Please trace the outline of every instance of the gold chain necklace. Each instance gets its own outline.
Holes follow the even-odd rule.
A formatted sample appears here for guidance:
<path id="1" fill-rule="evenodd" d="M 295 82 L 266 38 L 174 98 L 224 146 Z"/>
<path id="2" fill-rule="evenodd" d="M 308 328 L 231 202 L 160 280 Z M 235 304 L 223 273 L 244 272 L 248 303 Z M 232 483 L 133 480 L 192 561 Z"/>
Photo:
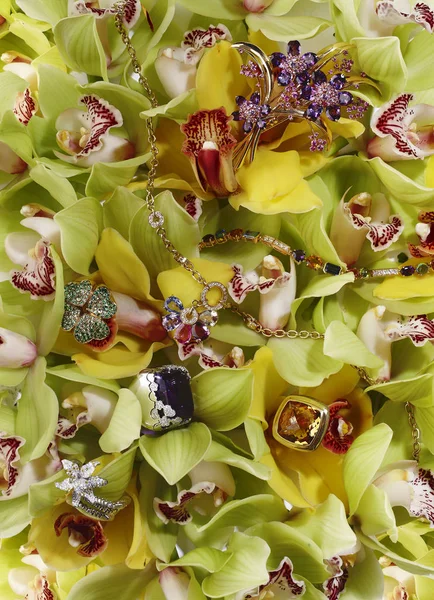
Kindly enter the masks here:
<path id="1" fill-rule="evenodd" d="M 146 119 L 146 124 L 151 152 L 145 201 L 147 207 L 149 211 L 149 223 L 163 242 L 166 249 L 177 263 L 185 269 L 203 288 L 201 296 L 201 302 L 195 302 L 192 308 L 185 309 L 186 319 L 200 305 L 210 312 L 223 308 L 228 309 L 242 318 L 248 328 L 268 338 L 274 337 L 278 338 L 301 339 L 324 339 L 324 334 L 317 331 L 277 329 L 273 330 L 266 328 L 253 316 L 227 301 L 228 292 L 225 286 L 219 282 L 207 282 L 206 280 L 189 259 L 179 252 L 170 240 L 164 227 L 164 216 L 155 209 L 154 191 L 155 187 L 155 179 L 158 166 L 158 150 L 156 137 L 151 116 Z M 153 108 L 158 107 L 158 102 L 154 93 L 142 71 L 135 49 L 131 42 L 127 31 L 124 25 L 125 1 L 115 4 L 115 25 L 130 57 L 133 70 L 136 74 Z M 421 449 L 421 435 L 415 418 L 413 405 L 407 401 L 405 405 L 412 434 L 413 458 L 418 461 Z M 207 293 L 214 288 L 220 289 L 222 295 L 220 301 L 217 305 L 210 305 L 207 300 Z M 376 385 L 379 381 L 370 377 L 362 367 L 352 365 L 363 379 L 370 385 Z"/>

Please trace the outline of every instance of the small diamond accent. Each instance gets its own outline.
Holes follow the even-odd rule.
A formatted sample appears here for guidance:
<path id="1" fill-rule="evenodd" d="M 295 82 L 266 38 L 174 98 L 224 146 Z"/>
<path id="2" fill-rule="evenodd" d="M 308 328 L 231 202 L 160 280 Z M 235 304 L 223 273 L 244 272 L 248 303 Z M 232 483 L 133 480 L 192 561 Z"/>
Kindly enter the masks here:
<path id="1" fill-rule="evenodd" d="M 161 212 L 157 211 L 153 211 L 149 216 L 148 220 L 151 227 L 155 228 L 155 229 L 162 226 L 164 222 L 164 217 Z"/>
<path id="2" fill-rule="evenodd" d="M 197 311 L 194 307 L 188 307 L 183 310 L 180 314 L 180 316 L 182 323 L 190 325 L 194 325 L 198 320 L 199 319 L 199 315 Z"/>
<path id="3" fill-rule="evenodd" d="M 378 277 L 389 276 L 398 275 L 400 271 L 396 268 L 387 268 L 385 269 L 373 269 L 370 274 L 371 277 Z"/>

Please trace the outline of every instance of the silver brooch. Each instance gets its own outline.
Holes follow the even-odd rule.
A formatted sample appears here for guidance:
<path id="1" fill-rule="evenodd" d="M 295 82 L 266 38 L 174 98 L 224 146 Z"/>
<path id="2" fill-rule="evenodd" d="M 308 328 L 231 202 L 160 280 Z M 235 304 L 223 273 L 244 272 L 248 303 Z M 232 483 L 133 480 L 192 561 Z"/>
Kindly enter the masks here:
<path id="1" fill-rule="evenodd" d="M 62 460 L 62 465 L 69 477 L 54 485 L 59 489 L 68 492 L 72 491 L 72 506 L 99 520 L 110 520 L 120 510 L 124 508 L 128 505 L 129 501 L 125 499 L 113 502 L 95 495 L 94 489 L 105 486 L 108 482 L 106 479 L 92 475 L 96 468 L 100 463 L 96 461 L 91 462 L 81 465 L 77 462 L 73 462 L 69 460 Z"/>

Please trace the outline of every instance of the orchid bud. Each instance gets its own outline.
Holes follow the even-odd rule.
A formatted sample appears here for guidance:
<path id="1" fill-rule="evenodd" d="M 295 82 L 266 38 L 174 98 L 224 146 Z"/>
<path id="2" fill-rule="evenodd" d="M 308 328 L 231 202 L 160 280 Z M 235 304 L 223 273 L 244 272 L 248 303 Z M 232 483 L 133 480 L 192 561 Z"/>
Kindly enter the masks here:
<path id="1" fill-rule="evenodd" d="M 243 5 L 245 9 L 249 11 L 254 13 L 258 13 L 262 12 L 273 3 L 274 0 L 243 0 Z"/>
<path id="2" fill-rule="evenodd" d="M 376 373 L 376 378 L 385 381 L 389 381 L 391 376 L 391 348 L 392 340 L 386 335 L 385 330 L 387 326 L 387 322 L 383 322 L 382 320 L 386 312 L 386 307 L 380 305 L 368 310 L 361 318 L 357 331 L 358 336 L 370 352 L 374 354 L 383 360 L 384 364 Z"/>
<path id="3" fill-rule="evenodd" d="M 348 265 L 354 264 L 358 259 L 362 249 L 366 236 L 366 229 L 355 229 L 351 217 L 352 214 L 360 215 L 366 218 L 370 216 L 372 199 L 370 194 L 364 192 L 354 196 L 346 203 L 344 195 L 334 213 L 330 234 L 330 238 L 340 259 Z"/>
<path id="4" fill-rule="evenodd" d="M 263 259 L 262 266 L 262 276 L 259 283 L 261 284 L 267 281 L 275 281 L 271 288 L 263 288 L 259 287 L 260 295 L 260 300 L 259 321 L 263 326 L 272 330 L 281 329 L 287 324 L 289 317 L 292 303 L 296 295 L 296 273 L 294 260 L 290 259 L 290 273 L 286 272 L 281 261 L 272 255 L 268 255 Z"/>
<path id="5" fill-rule="evenodd" d="M 184 60 L 185 51 L 183 49 L 174 47 L 169 47 L 160 51 L 158 56 L 155 61 L 155 69 L 162 85 L 166 93 L 170 98 L 174 98 L 182 94 L 195 87 L 196 75 L 197 68 L 195 64 L 187 64 Z"/>
<path id="6" fill-rule="evenodd" d="M 0 367 L 15 368 L 29 367 L 36 359 L 38 354 L 36 345 L 31 340 L 20 334 L 4 328 L 0 326 Z"/>

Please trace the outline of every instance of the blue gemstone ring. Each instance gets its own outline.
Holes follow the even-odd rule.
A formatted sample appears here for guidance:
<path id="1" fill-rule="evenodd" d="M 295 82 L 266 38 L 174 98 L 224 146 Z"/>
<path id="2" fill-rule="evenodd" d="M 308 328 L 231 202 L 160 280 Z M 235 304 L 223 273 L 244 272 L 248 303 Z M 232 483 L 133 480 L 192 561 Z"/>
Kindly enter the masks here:
<path id="1" fill-rule="evenodd" d="M 136 394 L 141 404 L 143 419 L 142 434 L 148 434 L 167 431 L 187 425 L 192 420 L 194 409 L 193 398 L 190 383 L 190 376 L 188 371 L 184 366 L 168 365 L 152 369 L 146 369 L 140 372 L 130 386 L 131 391 Z"/>

